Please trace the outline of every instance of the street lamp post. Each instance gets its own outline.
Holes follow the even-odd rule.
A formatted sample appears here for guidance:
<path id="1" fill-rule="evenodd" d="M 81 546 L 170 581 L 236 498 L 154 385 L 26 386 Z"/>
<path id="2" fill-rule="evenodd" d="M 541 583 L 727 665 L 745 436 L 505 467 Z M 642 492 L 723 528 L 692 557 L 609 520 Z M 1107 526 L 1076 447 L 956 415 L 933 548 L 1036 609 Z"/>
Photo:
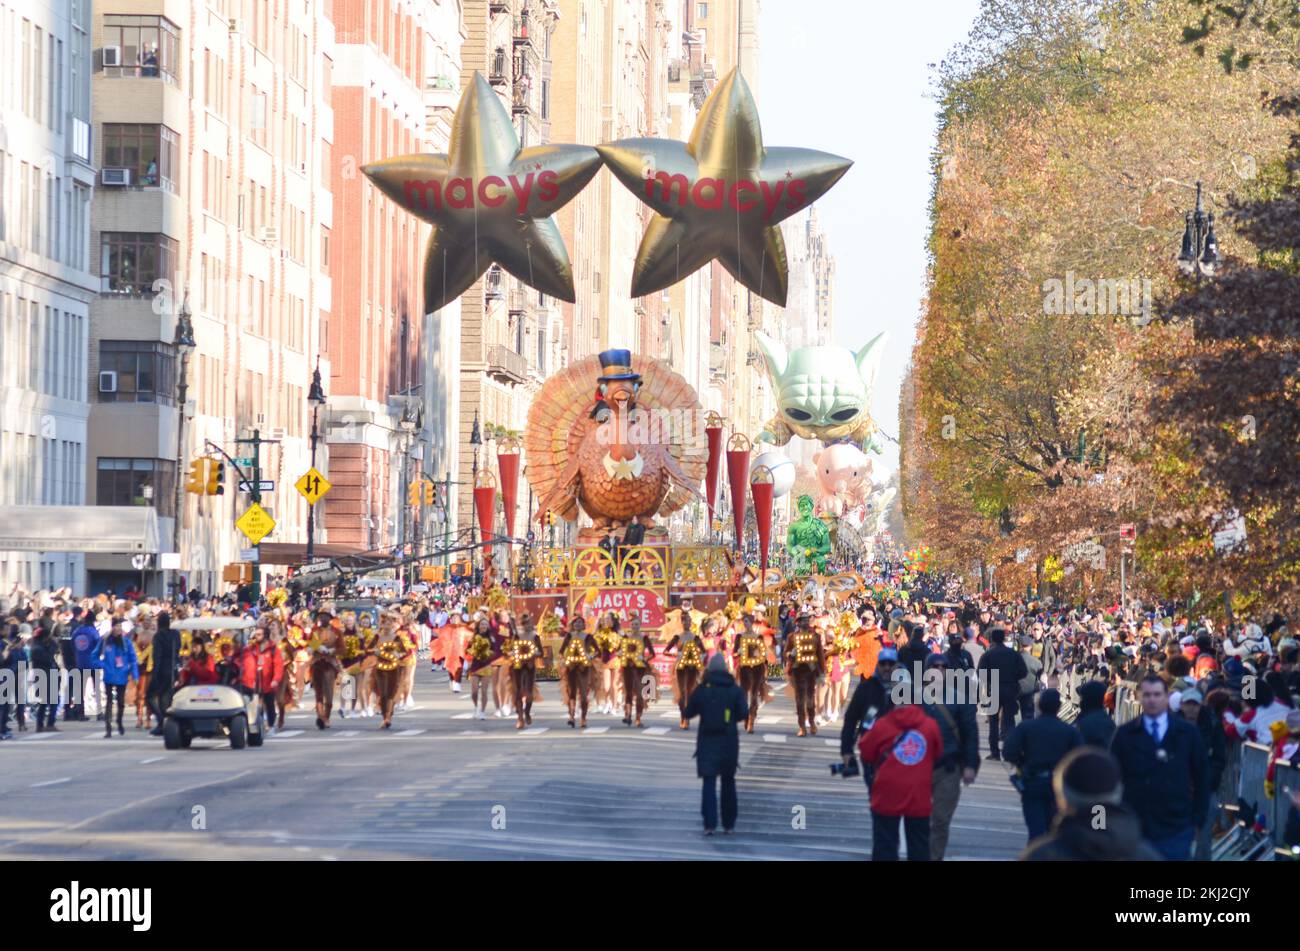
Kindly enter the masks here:
<path id="1" fill-rule="evenodd" d="M 327 402 L 323 389 L 318 357 L 307 400 L 312 404 L 312 423 L 310 435 L 310 467 L 315 469 L 317 461 L 317 448 L 319 439 L 318 424 L 318 409 Z M 315 504 L 309 504 L 307 519 L 305 563 L 310 565 L 314 559 L 314 516 Z"/>
<path id="2" fill-rule="evenodd" d="M 1217 238 L 1214 229 L 1214 213 L 1206 214 L 1203 207 L 1202 194 L 1202 182 L 1197 181 L 1195 209 L 1185 214 L 1185 229 L 1177 261 L 1185 272 L 1195 277 L 1198 284 L 1203 276 L 1212 276 L 1219 261 Z"/>
<path id="3" fill-rule="evenodd" d="M 190 357 L 196 348 L 193 332 L 192 317 L 186 292 L 177 319 L 173 344 L 180 357 L 180 366 L 177 391 L 178 417 L 177 457 L 175 483 L 175 502 L 173 534 L 173 551 L 179 553 L 182 515 L 184 499 L 181 475 L 185 464 L 185 450 L 184 435 L 186 408 L 188 400 L 188 366 Z M 172 581 L 173 598 L 176 594 L 176 587 L 179 581 L 179 569 L 175 569 L 176 573 Z"/>

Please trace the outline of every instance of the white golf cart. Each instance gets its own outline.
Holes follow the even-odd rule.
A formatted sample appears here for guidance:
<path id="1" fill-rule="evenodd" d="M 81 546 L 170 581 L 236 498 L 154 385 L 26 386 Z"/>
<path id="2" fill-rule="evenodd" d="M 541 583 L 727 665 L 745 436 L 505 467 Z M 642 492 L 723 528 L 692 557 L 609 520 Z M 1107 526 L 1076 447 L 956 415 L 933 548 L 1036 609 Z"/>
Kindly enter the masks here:
<path id="1" fill-rule="evenodd" d="M 241 749 L 248 745 L 260 747 L 264 740 L 260 715 L 261 698 L 255 695 L 247 698 L 237 687 L 215 684 L 205 685 L 187 685 L 176 690 L 162 725 L 165 748 L 169 750 L 189 748 L 194 738 L 213 739 L 229 737 L 231 749 Z M 178 620 L 172 624 L 172 629 L 181 632 L 229 632 L 240 644 L 256 624 L 252 618 L 218 617 L 201 617 Z"/>

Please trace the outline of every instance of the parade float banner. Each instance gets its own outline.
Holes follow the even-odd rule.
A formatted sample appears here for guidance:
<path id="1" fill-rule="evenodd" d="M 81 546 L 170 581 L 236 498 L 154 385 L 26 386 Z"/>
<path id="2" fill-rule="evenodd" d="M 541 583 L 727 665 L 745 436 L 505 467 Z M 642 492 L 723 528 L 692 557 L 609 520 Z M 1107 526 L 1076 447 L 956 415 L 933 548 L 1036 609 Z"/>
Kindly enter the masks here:
<path id="1" fill-rule="evenodd" d="M 784 447 L 793 436 L 824 443 L 849 442 L 864 450 L 878 452 L 884 447 L 878 442 L 876 426 L 870 415 L 871 400 L 888 333 L 880 333 L 856 353 L 844 347 L 819 346 L 803 347 L 789 352 L 783 344 L 761 332 L 755 333 L 780 408 L 777 416 L 768 422 L 756 439 Z"/>
<path id="2" fill-rule="evenodd" d="M 735 546 L 738 550 L 742 547 L 744 518 L 746 507 L 746 489 L 748 480 L 751 445 L 747 437 L 740 433 L 733 433 L 729 440 L 726 454 L 735 532 Z"/>
<path id="3" fill-rule="evenodd" d="M 665 624 L 668 601 L 667 590 L 643 586 L 610 586 L 584 590 L 575 585 L 570 592 L 571 605 L 570 618 L 578 611 L 587 622 L 589 630 L 594 630 L 597 620 L 612 611 L 618 618 L 625 629 L 634 616 L 639 617 L 644 632 L 656 631 Z"/>
<path id="4" fill-rule="evenodd" d="M 706 502 L 710 529 L 714 523 L 719 478 L 722 455 L 722 433 L 723 429 L 721 417 L 714 411 L 707 416 L 705 431 L 708 449 L 706 477 Z"/>
<path id="5" fill-rule="evenodd" d="M 753 498 L 759 541 L 761 577 L 765 580 L 768 563 L 768 549 L 771 532 L 773 501 L 775 486 L 772 473 L 766 466 L 756 469 L 750 488 Z"/>
<path id="6" fill-rule="evenodd" d="M 514 532 L 520 461 L 518 443 L 514 440 L 507 440 L 498 451 L 497 458 L 506 529 L 509 536 L 514 537 Z"/>
<path id="7" fill-rule="evenodd" d="M 637 254 L 630 293 L 635 298 L 668 288 L 716 258 L 746 288 L 780 306 L 785 306 L 788 283 L 787 258 L 778 224 L 815 201 L 840 179 L 853 162 L 828 153 L 799 148 L 764 146 L 758 112 L 748 85 L 736 68 L 721 79 L 700 109 L 688 142 L 650 138 L 628 138 L 596 147 L 615 177 L 656 213 L 644 235 Z"/>
<path id="8" fill-rule="evenodd" d="M 521 149 L 518 135 L 500 98 L 478 71 L 463 92 L 453 120 L 449 151 L 445 154 L 413 154 L 389 158 L 362 167 L 362 171 L 388 198 L 434 226 L 427 245 L 424 264 L 424 313 L 437 311 L 466 291 L 494 263 L 541 293 L 569 302 L 575 301 L 572 267 L 559 231 L 551 216 L 576 196 L 600 168 L 601 158 L 593 147 L 550 143 Z"/>

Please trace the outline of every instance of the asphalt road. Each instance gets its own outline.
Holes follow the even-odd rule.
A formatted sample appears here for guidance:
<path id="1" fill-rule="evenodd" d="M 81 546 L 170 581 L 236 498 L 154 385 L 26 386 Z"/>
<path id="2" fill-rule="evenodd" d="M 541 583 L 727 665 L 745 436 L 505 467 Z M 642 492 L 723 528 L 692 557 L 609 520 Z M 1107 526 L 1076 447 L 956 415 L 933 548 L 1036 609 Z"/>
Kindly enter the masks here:
<path id="1" fill-rule="evenodd" d="M 628 728 L 618 716 L 593 715 L 586 732 L 567 727 L 557 684 L 544 682 L 532 729 L 517 732 L 511 719 L 471 720 L 469 694 L 450 694 L 444 674 L 430 672 L 422 660 L 416 684 L 416 709 L 398 715 L 391 731 L 380 731 L 378 718 L 337 720 L 330 731 L 318 732 L 308 711 L 291 712 L 284 734 L 269 738 L 263 748 L 232 751 L 227 744 L 196 740 L 191 749 L 171 752 L 133 726 L 134 711 L 127 711 L 127 736 L 104 739 L 100 722 L 61 725 L 61 734 L 26 733 L 0 747 L 0 859 L 525 859 L 863 859 L 870 852 L 870 817 L 862 781 L 832 777 L 827 766 L 838 758 L 838 726 L 824 728 L 817 737 L 796 738 L 792 705 L 781 692 L 763 711 L 754 735 L 743 735 L 739 779 L 740 818 L 735 836 L 702 838 L 692 732 L 678 730 L 676 708 L 667 697 L 649 708 L 645 729 Z M 977 782 L 963 791 L 949 846 L 949 859 L 1013 859 L 1026 841 L 1019 804 L 1001 763 L 985 763 Z"/>

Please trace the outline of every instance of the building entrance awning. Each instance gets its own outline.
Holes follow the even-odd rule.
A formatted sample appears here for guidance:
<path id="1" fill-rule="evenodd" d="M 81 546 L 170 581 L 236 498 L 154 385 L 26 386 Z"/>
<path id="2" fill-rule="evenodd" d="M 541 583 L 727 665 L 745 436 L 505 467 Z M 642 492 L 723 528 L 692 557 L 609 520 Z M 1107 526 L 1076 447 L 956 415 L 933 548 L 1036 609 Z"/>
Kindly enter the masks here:
<path id="1" fill-rule="evenodd" d="M 0 506 L 0 551 L 37 551 L 118 554 L 159 553 L 159 530 L 156 510 L 150 506 L 65 506 Z"/>
<path id="2" fill-rule="evenodd" d="M 259 549 L 260 563 L 264 565 L 276 565 L 297 566 L 306 562 L 306 545 L 302 543 L 283 542 L 279 543 L 263 542 Z M 315 560 L 334 560 L 351 567 L 356 559 L 367 560 L 364 552 L 348 546 L 316 543 L 314 547 L 313 556 Z M 380 556 L 371 553 L 370 560 Z"/>

